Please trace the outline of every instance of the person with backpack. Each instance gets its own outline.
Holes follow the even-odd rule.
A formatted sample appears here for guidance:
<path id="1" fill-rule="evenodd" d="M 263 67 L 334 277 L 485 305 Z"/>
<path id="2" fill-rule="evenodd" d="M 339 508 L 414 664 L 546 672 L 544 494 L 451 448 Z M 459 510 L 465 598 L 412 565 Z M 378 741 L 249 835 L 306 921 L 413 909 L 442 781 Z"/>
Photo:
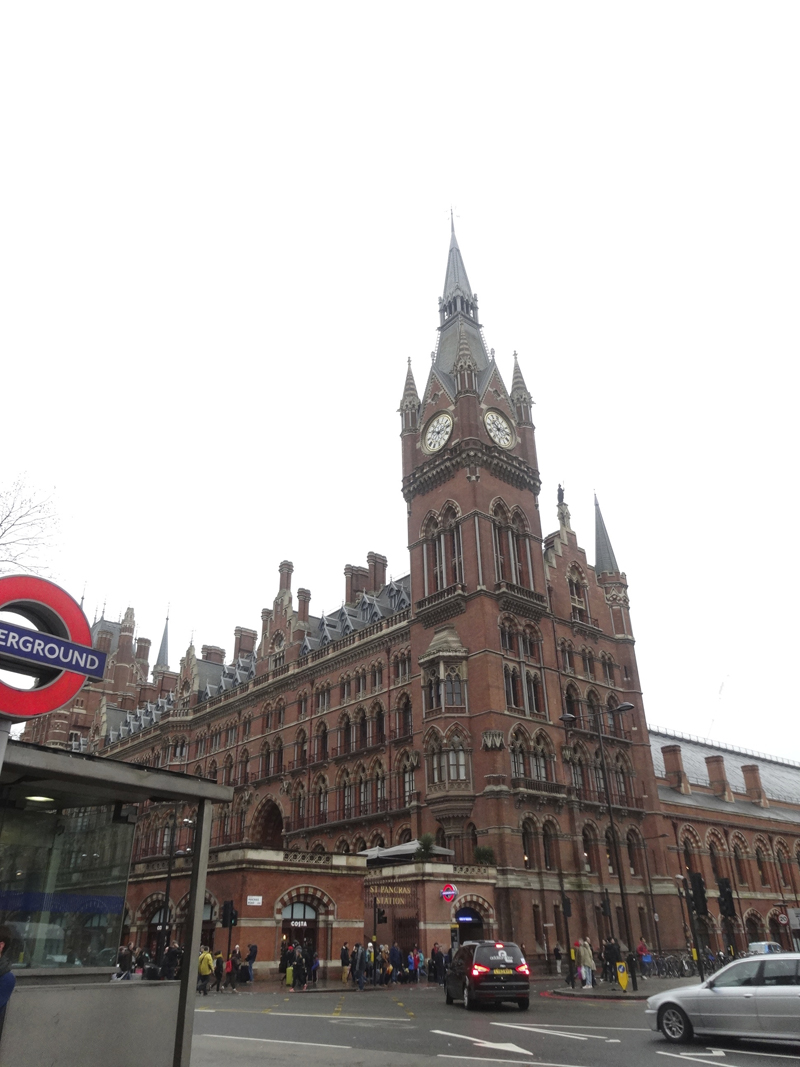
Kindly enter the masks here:
<path id="1" fill-rule="evenodd" d="M 236 987 L 238 982 L 239 968 L 241 961 L 240 946 L 236 945 L 225 965 L 225 981 L 223 987 L 223 991 L 230 985 L 234 995 L 238 992 Z"/>
<path id="2" fill-rule="evenodd" d="M 221 952 L 217 951 L 214 957 L 214 968 L 213 972 L 214 976 L 214 985 L 216 993 L 220 993 L 225 971 L 225 962 Z"/>

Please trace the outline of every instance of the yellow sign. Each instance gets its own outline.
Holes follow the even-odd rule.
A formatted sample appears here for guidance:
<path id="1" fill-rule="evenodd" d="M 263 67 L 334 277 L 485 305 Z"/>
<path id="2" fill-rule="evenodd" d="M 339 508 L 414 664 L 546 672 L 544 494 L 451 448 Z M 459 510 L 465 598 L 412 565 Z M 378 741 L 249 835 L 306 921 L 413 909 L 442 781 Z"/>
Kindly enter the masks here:
<path id="1" fill-rule="evenodd" d="M 627 991 L 628 979 L 629 979 L 628 970 L 626 964 L 622 962 L 618 962 L 616 965 L 617 971 L 617 979 L 620 986 L 623 991 Z"/>

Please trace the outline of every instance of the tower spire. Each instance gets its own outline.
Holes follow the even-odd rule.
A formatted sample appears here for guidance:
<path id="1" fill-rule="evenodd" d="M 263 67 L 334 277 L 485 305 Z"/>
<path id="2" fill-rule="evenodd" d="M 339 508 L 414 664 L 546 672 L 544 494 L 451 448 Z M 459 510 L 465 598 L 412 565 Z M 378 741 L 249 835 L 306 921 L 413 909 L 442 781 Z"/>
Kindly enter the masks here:
<path id="1" fill-rule="evenodd" d="M 160 667 L 169 670 L 168 661 L 168 630 L 169 614 L 167 613 L 164 630 L 158 655 L 154 669 Z"/>
<path id="2" fill-rule="evenodd" d="M 445 304 L 456 296 L 460 296 L 471 302 L 473 297 L 463 260 L 454 228 L 453 214 L 451 208 L 451 238 L 448 255 L 448 259 L 442 300 Z"/>
<path id="3" fill-rule="evenodd" d="M 478 298 L 471 288 L 455 231 L 451 208 L 451 235 L 443 293 L 439 301 L 439 338 L 434 363 L 436 370 L 452 377 L 460 350 L 466 344 L 478 373 L 485 371 L 490 364 L 478 316 Z M 444 384 L 449 388 L 450 380 L 445 377 Z"/>
<path id="4" fill-rule="evenodd" d="M 619 569 L 600 508 L 596 493 L 594 497 L 595 513 L 595 569 L 597 574 L 608 573 L 619 573 Z"/>

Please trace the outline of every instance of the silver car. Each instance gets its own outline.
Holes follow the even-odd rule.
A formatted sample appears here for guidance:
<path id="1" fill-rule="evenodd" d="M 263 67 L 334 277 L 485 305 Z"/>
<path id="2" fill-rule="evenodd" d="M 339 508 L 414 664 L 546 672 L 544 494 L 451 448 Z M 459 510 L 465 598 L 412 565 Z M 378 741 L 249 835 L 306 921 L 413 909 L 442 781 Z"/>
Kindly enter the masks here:
<path id="1" fill-rule="evenodd" d="M 646 1015 L 652 1029 L 661 1031 L 667 1041 L 677 1043 L 689 1041 L 696 1034 L 800 1041 L 800 952 L 750 957 L 732 962 L 702 984 L 669 990 L 647 999 Z"/>

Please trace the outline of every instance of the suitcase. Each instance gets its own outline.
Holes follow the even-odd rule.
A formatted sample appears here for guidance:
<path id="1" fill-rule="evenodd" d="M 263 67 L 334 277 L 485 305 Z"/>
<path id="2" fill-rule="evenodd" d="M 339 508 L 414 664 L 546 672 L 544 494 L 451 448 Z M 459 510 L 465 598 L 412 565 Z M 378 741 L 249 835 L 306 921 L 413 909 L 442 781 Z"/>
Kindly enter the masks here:
<path id="1" fill-rule="evenodd" d="M 239 967 L 238 976 L 238 983 L 249 983 L 250 977 L 249 968 L 246 963 L 242 963 Z"/>
<path id="2" fill-rule="evenodd" d="M 294 969 L 293 965 L 288 965 L 286 971 L 286 986 L 289 987 L 293 986 Z"/>

